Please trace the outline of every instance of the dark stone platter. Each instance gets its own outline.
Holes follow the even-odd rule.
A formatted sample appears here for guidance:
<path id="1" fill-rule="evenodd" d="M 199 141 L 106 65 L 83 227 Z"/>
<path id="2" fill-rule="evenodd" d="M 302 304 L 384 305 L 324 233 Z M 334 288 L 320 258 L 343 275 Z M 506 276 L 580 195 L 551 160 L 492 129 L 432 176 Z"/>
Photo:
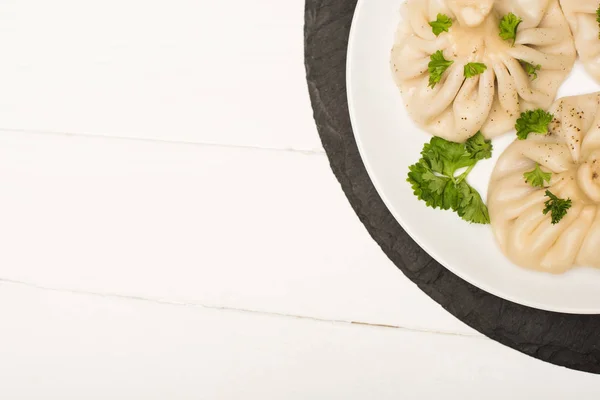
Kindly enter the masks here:
<path id="1" fill-rule="evenodd" d="M 445 269 L 414 242 L 395 220 L 378 195 L 366 171 L 358 152 L 349 118 L 345 84 L 346 54 L 350 27 L 357 0 L 306 0 L 304 37 L 306 73 L 316 124 L 333 171 L 353 208 L 372 237 L 401 271 L 422 290 L 457 318 L 492 339 L 528 355 L 558 365 L 587 372 L 600 373 L 600 316 L 561 314 L 533 309 L 507 301 L 476 288 Z"/>

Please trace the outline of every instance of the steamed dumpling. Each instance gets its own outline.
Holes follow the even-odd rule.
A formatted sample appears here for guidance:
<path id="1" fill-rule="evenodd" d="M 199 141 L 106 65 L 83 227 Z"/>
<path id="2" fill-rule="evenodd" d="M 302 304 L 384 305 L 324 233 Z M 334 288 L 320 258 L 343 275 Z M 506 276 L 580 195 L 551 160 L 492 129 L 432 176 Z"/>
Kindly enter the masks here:
<path id="1" fill-rule="evenodd" d="M 582 61 L 587 71 L 600 83 L 600 30 L 596 12 L 600 5 L 599 0 L 561 0 L 560 2 L 575 39 L 575 45 Z"/>
<path id="2" fill-rule="evenodd" d="M 488 205 L 492 228 L 502 250 L 516 265 L 560 274 L 577 265 L 600 267 L 600 92 L 587 95 L 563 98 L 555 103 L 550 111 L 554 116 L 547 135 L 530 134 L 527 140 L 517 140 L 503 153 L 496 166 L 491 179 L 488 196 Z M 571 199 L 572 205 L 560 222 L 552 225 L 550 213 L 544 216 L 545 202 L 550 198 L 546 196 L 546 190 L 564 200 Z M 538 165 L 544 173 L 551 173 L 551 180 L 545 183 L 545 187 L 535 187 L 525 181 L 524 173 L 535 170 Z"/>
<path id="3" fill-rule="evenodd" d="M 452 141 L 463 142 L 480 130 L 489 138 L 505 133 L 513 128 L 516 120 L 522 111 L 537 108 L 548 108 L 554 101 L 558 88 L 573 66 L 576 54 L 571 33 L 557 0 L 408 0 L 403 10 L 404 17 L 399 29 L 391 60 L 394 75 L 412 119 L 423 128 L 433 134 Z M 445 59 L 453 61 L 434 88 L 430 87 L 428 66 L 431 55 L 442 50 Z M 515 44 L 500 37 L 500 19 L 512 11 L 524 21 L 519 25 Z M 436 37 L 429 23 L 436 20 L 438 14 L 445 14 L 454 21 L 450 29 Z M 481 74 L 465 79 L 464 68 L 467 63 L 484 63 L 487 69 Z M 541 67 L 535 79 L 528 74 L 522 61 Z"/>

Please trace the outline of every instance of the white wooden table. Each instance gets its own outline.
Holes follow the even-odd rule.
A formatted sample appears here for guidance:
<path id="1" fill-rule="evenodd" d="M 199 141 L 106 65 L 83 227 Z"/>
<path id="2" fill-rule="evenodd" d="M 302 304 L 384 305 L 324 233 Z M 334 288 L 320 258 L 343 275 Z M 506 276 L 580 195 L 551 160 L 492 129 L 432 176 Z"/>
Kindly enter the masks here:
<path id="1" fill-rule="evenodd" d="M 0 399 L 504 399 L 565 399 L 577 390 L 577 398 L 598 399 L 600 378 L 538 362 L 485 338 L 453 318 L 406 279 L 382 253 L 355 216 L 329 168 L 314 125 L 304 77 L 302 33 L 304 3 L 300 0 L 211 1 L 207 0 L 6 0 L 0 4 L 0 244 Z"/>

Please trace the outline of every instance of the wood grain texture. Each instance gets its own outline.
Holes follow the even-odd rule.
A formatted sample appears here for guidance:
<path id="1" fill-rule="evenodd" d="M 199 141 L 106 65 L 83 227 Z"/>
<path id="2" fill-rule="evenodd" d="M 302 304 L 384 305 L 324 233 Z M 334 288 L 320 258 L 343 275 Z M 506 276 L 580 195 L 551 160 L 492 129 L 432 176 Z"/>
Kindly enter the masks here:
<path id="1" fill-rule="evenodd" d="M 236 308 L 317 318 L 399 326 L 416 329 L 471 334 L 474 332 L 448 314 L 424 295 L 387 260 L 353 214 L 328 167 L 325 155 L 129 140 L 4 132 L 0 134 L 0 187 L 10 196 L 0 196 L 0 244 L 0 277 L 55 288 L 117 294 L 220 307 Z"/>
<path id="2" fill-rule="evenodd" d="M 283 2 L 275 0 L 240 1 L 230 2 L 202 0 L 143 1 L 137 0 L 107 0 L 102 2 L 23 0 L 0 3 L 0 51 L 5 61 L 0 66 L 0 128 L 164 140 L 173 141 L 316 151 L 322 151 L 310 114 L 310 107 L 304 77 L 302 39 L 302 3 L 298 1 Z"/>
<path id="3" fill-rule="evenodd" d="M 597 399 L 600 392 L 596 376 L 561 369 L 532 359 L 485 339 L 420 333 L 399 330 L 202 309 L 197 307 L 165 305 L 148 302 L 29 289 L 16 285 L 0 284 L 0 318 L 3 322 L 0 332 L 0 397 L 10 399 L 171 399 L 217 399 L 230 400 L 244 398 L 272 400 L 339 399 L 480 399 L 562 399 L 571 397 L 575 389 L 579 400 Z"/>

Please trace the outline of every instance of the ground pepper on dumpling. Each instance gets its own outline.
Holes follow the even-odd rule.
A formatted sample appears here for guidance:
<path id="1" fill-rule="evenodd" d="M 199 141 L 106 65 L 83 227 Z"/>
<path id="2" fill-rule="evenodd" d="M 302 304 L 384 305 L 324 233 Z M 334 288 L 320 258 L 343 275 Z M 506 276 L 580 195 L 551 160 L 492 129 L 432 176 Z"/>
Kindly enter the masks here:
<path id="1" fill-rule="evenodd" d="M 524 140 L 517 140 L 504 151 L 497 163 L 491 178 L 487 200 L 492 229 L 502 251 L 514 263 L 523 267 L 554 273 L 562 273 L 576 266 L 600 267 L 600 92 L 587 95 L 568 97 L 558 100 L 548 112 L 553 115 L 546 134 L 532 133 Z"/>
<path id="2" fill-rule="evenodd" d="M 452 141 L 463 142 L 480 131 L 489 139 L 512 130 L 516 120 L 523 111 L 540 108 L 547 109 L 554 100 L 559 87 L 571 70 L 576 56 L 573 40 L 568 25 L 557 0 L 408 0 L 403 9 L 404 18 L 400 25 L 391 56 L 392 70 L 411 118 L 420 126 L 432 134 Z M 436 82 L 432 85 L 430 76 L 441 73 Z M 504 32 L 501 38 L 501 22 Z M 511 36 L 511 28 L 517 34 Z"/>

